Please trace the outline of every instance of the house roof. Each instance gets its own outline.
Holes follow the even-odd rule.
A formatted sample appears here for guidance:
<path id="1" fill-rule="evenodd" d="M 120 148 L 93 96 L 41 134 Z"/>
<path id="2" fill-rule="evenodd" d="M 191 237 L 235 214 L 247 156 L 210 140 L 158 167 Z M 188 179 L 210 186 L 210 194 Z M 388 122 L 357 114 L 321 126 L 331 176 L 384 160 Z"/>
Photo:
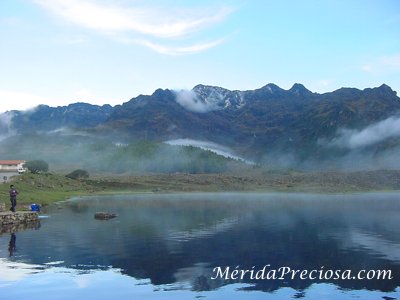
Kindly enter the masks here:
<path id="1" fill-rule="evenodd" d="M 0 165 L 17 165 L 21 163 L 25 163 L 27 161 L 23 160 L 0 160 Z"/>

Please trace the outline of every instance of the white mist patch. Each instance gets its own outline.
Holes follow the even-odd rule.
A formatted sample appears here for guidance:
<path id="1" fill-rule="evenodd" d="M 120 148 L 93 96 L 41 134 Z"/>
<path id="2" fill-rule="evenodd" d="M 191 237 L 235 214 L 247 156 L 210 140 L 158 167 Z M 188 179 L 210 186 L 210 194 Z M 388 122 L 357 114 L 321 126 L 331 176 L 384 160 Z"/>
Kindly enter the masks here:
<path id="1" fill-rule="evenodd" d="M 56 129 L 45 132 L 43 133 L 51 134 L 68 135 L 70 135 L 72 133 L 72 129 L 71 131 L 68 127 L 58 127 L 60 128 L 56 128 Z"/>
<path id="2" fill-rule="evenodd" d="M 332 147 L 354 149 L 360 148 L 376 144 L 385 140 L 389 138 L 396 137 L 400 137 L 400 117 L 390 117 L 384 120 L 368 126 L 362 130 L 342 129 L 338 131 L 338 135 L 333 139 L 327 143 L 327 147 Z"/>
<path id="3" fill-rule="evenodd" d="M 65 127 L 60 127 L 52 130 L 46 131 L 38 131 L 38 133 L 48 135 L 68 136 L 76 136 L 89 137 L 93 136 L 93 135 L 84 131 L 71 128 L 64 126 Z"/>
<path id="4" fill-rule="evenodd" d="M 189 139 L 178 139 L 174 140 L 171 140 L 163 142 L 170 145 L 187 146 L 191 146 L 210 151 L 214 153 L 225 157 L 244 162 L 248 164 L 254 164 L 254 162 L 245 159 L 232 153 L 232 151 L 227 147 L 212 142 L 195 140 Z"/>
<path id="5" fill-rule="evenodd" d="M 119 142 L 115 142 L 112 144 L 116 147 L 122 148 L 130 146 L 128 145 L 130 144 Z"/>
<path id="6" fill-rule="evenodd" d="M 204 102 L 199 99 L 194 91 L 184 90 L 180 90 L 182 91 L 175 91 L 176 97 L 176 102 L 186 109 L 190 111 L 201 113 L 203 113 L 211 111 L 218 109 L 218 108 L 214 103 Z"/>
<path id="7" fill-rule="evenodd" d="M 13 135 L 14 135 L 14 133 L 12 129 L 12 120 L 14 116 L 14 112 L 7 111 L 7 112 L 0 114 L 0 141 L 5 139 Z"/>

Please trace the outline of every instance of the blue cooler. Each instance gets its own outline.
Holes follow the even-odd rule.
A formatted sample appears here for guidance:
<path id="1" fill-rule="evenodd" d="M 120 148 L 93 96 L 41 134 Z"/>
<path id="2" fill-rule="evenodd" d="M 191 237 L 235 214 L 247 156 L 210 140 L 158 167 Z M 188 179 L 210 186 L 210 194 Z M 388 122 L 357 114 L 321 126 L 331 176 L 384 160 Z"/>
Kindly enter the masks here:
<path id="1" fill-rule="evenodd" d="M 36 204 L 32 204 L 30 205 L 31 211 L 40 212 L 40 205 Z"/>

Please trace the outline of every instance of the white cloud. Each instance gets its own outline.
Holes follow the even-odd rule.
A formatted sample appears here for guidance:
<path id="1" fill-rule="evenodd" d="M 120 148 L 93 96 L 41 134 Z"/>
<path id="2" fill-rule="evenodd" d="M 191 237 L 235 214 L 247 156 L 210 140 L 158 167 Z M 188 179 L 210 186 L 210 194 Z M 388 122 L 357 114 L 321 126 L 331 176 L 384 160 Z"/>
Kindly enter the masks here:
<path id="1" fill-rule="evenodd" d="M 364 147 L 376 144 L 390 138 L 396 137 L 400 137 L 400 117 L 389 117 L 389 118 L 371 125 L 361 130 L 342 129 L 338 132 L 338 136 L 329 142 L 326 146 L 333 147 L 355 149 Z"/>
<path id="2" fill-rule="evenodd" d="M 176 92 L 176 102 L 186 109 L 193 112 L 202 113 L 203 113 L 218 109 L 217 108 L 213 103 L 207 103 L 202 101 L 198 99 L 196 93 L 190 90 L 182 90 Z"/>
<path id="3" fill-rule="evenodd" d="M 233 8 L 225 6 L 220 7 L 217 9 L 181 9 L 169 7 L 141 6 L 136 6 L 132 5 L 125 7 L 120 4 L 110 1 L 106 3 L 93 0 L 33 0 L 33 1 L 53 14 L 81 27 L 94 30 L 118 40 L 135 40 L 137 44 L 146 46 L 153 50 L 163 54 L 188 54 L 206 50 L 222 43 L 221 39 L 207 43 L 184 46 L 167 47 L 161 45 L 161 41 L 172 40 L 180 42 L 189 35 L 198 32 L 223 21 L 229 15 L 233 12 Z M 150 38 L 159 40 L 157 43 L 149 41 Z"/>
<path id="4" fill-rule="evenodd" d="M 146 46 L 151 49 L 161 54 L 171 55 L 178 56 L 176 55 L 192 54 L 207 50 L 216 46 L 224 42 L 224 39 L 219 39 L 214 41 L 203 43 L 195 44 L 187 46 L 179 47 L 172 47 L 166 46 L 159 44 L 146 40 L 124 40 L 127 42 L 139 44 Z"/>
<path id="5" fill-rule="evenodd" d="M 7 110 L 23 110 L 30 109 L 38 105 L 38 104 L 51 103 L 51 99 L 44 97 L 38 96 L 30 93 L 22 92 L 10 91 L 0 90 L 0 112 L 3 112 Z"/>

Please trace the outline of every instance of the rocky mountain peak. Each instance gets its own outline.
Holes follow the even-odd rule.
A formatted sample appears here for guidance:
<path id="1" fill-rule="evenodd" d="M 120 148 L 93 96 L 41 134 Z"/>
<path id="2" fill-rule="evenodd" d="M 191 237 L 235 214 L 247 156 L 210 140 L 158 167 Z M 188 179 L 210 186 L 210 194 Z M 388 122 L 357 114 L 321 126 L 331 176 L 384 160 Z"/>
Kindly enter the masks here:
<path id="1" fill-rule="evenodd" d="M 298 95 L 302 95 L 311 94 L 312 92 L 307 89 L 304 85 L 297 83 L 296 83 L 288 90 L 291 92 Z"/>
<path id="2" fill-rule="evenodd" d="M 212 105 L 218 109 L 233 108 L 238 108 L 243 104 L 243 100 L 240 92 L 236 91 L 232 91 L 221 87 L 214 86 L 200 85 L 195 86 L 192 90 L 196 95 L 200 101 Z"/>
<path id="3" fill-rule="evenodd" d="M 272 83 L 268 83 L 268 84 L 261 88 L 261 90 L 266 91 L 272 93 L 274 93 L 284 91 L 283 89 L 276 85 Z"/>
<path id="4" fill-rule="evenodd" d="M 381 86 L 373 88 L 367 88 L 363 91 L 365 95 L 377 97 L 387 99 L 395 98 L 397 95 L 396 91 L 393 91 L 388 85 L 384 84 L 381 85 Z"/>
<path id="5" fill-rule="evenodd" d="M 380 87 L 376 88 L 375 89 L 381 93 L 384 94 L 392 96 L 396 96 L 397 94 L 396 92 L 391 89 L 392 88 L 385 84 L 382 84 Z"/>

